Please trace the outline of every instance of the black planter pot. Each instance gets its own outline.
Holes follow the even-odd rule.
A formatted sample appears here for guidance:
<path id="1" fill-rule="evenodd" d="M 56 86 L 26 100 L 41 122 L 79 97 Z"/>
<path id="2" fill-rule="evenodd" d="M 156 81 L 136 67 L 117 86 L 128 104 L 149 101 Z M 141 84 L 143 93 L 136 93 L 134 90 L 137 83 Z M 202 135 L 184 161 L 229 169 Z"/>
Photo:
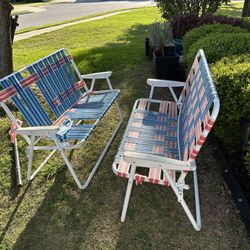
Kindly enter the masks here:
<path id="1" fill-rule="evenodd" d="M 159 57 L 154 55 L 154 67 L 157 80 L 158 79 L 174 80 L 178 80 L 179 76 L 179 56 L 176 54 L 175 54 L 171 56 L 163 56 Z"/>
<path id="2" fill-rule="evenodd" d="M 164 56 L 175 56 L 176 54 L 176 48 L 174 44 L 172 43 L 168 43 L 170 44 L 165 45 L 163 49 L 164 51 Z"/>

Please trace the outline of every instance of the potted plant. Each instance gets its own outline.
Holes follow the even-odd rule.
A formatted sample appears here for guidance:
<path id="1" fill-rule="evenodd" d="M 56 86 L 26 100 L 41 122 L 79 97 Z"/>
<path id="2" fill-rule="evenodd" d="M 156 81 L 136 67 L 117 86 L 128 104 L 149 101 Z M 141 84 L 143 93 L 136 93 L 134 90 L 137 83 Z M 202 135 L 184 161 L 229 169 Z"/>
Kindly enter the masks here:
<path id="1" fill-rule="evenodd" d="M 178 78 L 178 71 L 179 57 L 176 53 L 175 46 L 172 41 L 173 40 L 171 27 L 169 23 L 162 23 L 158 22 L 153 24 L 150 28 L 150 33 L 149 37 L 150 45 L 152 49 L 153 53 L 154 66 L 156 75 L 156 78 L 160 79 L 164 79 L 175 80 Z"/>

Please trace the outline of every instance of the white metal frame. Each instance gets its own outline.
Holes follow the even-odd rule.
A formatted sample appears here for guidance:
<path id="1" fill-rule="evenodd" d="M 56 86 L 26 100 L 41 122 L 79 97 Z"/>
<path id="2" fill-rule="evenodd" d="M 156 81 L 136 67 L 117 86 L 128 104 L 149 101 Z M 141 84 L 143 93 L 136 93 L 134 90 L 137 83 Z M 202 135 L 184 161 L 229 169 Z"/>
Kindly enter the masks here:
<path id="1" fill-rule="evenodd" d="M 138 167 L 151 168 L 149 167 L 159 168 L 163 171 L 179 202 L 183 208 L 195 230 L 200 231 L 201 227 L 201 221 L 200 206 L 199 193 L 197 173 L 196 168 L 196 164 L 195 160 L 190 159 L 186 162 L 178 160 L 157 156 L 132 152 L 124 152 L 123 157 L 124 161 L 131 165 L 129 177 L 121 216 L 121 222 L 125 221 L 127 211 L 134 180 L 136 169 Z M 151 86 L 150 94 L 148 99 L 149 103 L 158 103 L 161 101 L 153 99 L 154 89 L 156 87 L 170 88 L 169 89 L 180 111 L 182 104 L 181 96 L 177 97 L 173 89 L 175 87 L 181 87 L 185 88 L 185 82 L 181 82 L 165 80 L 152 79 L 148 79 L 147 84 Z M 187 171 L 193 171 L 195 204 L 196 217 L 194 217 L 184 199 L 184 190 L 189 190 L 189 185 L 185 184 L 185 178 L 187 175 Z M 211 118 L 215 121 L 218 115 L 220 103 L 217 97 L 214 102 L 213 112 L 212 110 Z M 174 170 L 180 172 L 179 177 L 176 182 L 172 179 L 167 170 Z M 205 128 L 201 135 L 207 137 L 209 132 Z M 195 149 L 199 150 L 201 146 L 197 145 Z M 199 53 L 203 54 L 204 53 L 201 49 Z M 134 106 L 134 110 L 137 105 L 137 101 Z M 179 118 L 178 120 L 178 129 L 179 127 Z M 178 145 L 179 143 L 179 137 L 178 139 Z M 179 131 L 176 132 L 179 134 Z"/>
<path id="2" fill-rule="evenodd" d="M 85 182 L 81 183 L 74 170 L 72 165 L 67 157 L 65 153 L 66 150 L 71 150 L 80 147 L 84 143 L 86 139 L 82 140 L 75 144 L 61 143 L 58 139 L 56 135 L 59 129 L 59 126 L 50 126 L 28 127 L 22 128 L 17 119 L 13 115 L 5 103 L 1 102 L 0 104 L 7 114 L 10 119 L 16 126 L 15 132 L 20 135 L 25 139 L 28 144 L 27 149 L 28 165 L 27 178 L 30 182 L 34 178 L 48 161 L 52 157 L 56 151 L 59 151 L 73 178 L 77 185 L 81 189 L 85 189 L 90 183 L 102 160 L 106 154 L 122 123 L 123 118 L 122 113 L 119 106 L 117 101 L 115 101 L 115 105 L 119 115 L 120 119 L 109 140 L 99 157 L 95 165 L 89 175 L 86 179 Z M 107 93 L 113 90 L 111 83 L 109 79 L 112 73 L 111 71 L 105 72 L 95 73 L 81 76 L 75 64 L 75 67 L 80 78 L 81 79 L 91 79 L 92 81 L 90 90 L 86 87 L 87 91 L 83 95 L 90 93 L 95 94 Z M 40 150 L 47 150 L 52 152 L 48 156 L 32 174 L 32 166 L 34 154 L 34 151 L 38 151 Z M 108 86 L 107 90 L 94 91 L 94 87 L 96 79 L 106 79 Z M 50 146 L 41 146 L 37 145 L 40 141 L 40 140 L 45 138 L 52 138 L 54 145 Z M 95 125 L 99 124 L 100 119 L 97 119 L 94 124 Z M 18 155 L 18 148 L 16 148 L 17 152 Z M 82 121 L 80 121 L 76 124 L 78 124 Z"/>
<path id="3" fill-rule="evenodd" d="M 140 154 L 133 152 L 125 152 L 123 155 L 124 162 L 125 161 L 131 165 L 130 175 L 127 186 L 121 218 L 121 222 L 125 221 L 128 206 L 132 189 L 135 174 L 136 170 L 136 167 L 141 167 L 148 168 L 153 167 L 162 169 L 166 177 L 176 196 L 178 201 L 182 206 L 193 226 L 198 232 L 201 228 L 201 223 L 200 208 L 199 195 L 197 175 L 195 161 L 184 162 L 182 161 L 166 158 L 158 156 L 154 156 L 145 154 Z M 185 171 L 193 171 L 194 185 L 195 200 L 196 214 L 196 220 L 190 210 L 184 199 L 184 190 L 188 190 L 189 186 L 185 182 L 185 178 L 187 174 Z M 172 179 L 167 170 L 173 170 L 181 172 L 179 177 L 176 182 Z"/>

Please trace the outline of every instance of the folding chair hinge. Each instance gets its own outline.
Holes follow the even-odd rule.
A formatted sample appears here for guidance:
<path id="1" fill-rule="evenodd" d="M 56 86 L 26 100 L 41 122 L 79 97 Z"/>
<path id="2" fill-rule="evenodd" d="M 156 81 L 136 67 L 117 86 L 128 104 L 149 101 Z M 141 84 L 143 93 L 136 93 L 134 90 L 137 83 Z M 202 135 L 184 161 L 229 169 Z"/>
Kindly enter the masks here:
<path id="1" fill-rule="evenodd" d="M 190 169 L 190 171 L 196 171 L 196 162 L 194 161 L 190 161 L 189 163 Z"/>
<path id="2" fill-rule="evenodd" d="M 177 195 L 178 201 L 178 202 L 182 202 L 183 200 L 183 189 L 181 192 L 179 189 L 178 193 L 178 197 Z"/>
<path id="3" fill-rule="evenodd" d="M 181 192 L 182 194 L 183 190 L 189 190 L 189 185 L 185 184 L 185 182 L 180 182 L 182 183 L 177 183 L 177 188 L 180 194 Z"/>
<path id="4" fill-rule="evenodd" d="M 185 184 L 183 184 L 182 188 L 185 190 L 189 190 L 190 186 L 189 188 L 189 185 Z"/>
<path id="5" fill-rule="evenodd" d="M 177 103 L 177 107 L 180 111 L 182 107 L 182 102 L 178 100 Z"/>

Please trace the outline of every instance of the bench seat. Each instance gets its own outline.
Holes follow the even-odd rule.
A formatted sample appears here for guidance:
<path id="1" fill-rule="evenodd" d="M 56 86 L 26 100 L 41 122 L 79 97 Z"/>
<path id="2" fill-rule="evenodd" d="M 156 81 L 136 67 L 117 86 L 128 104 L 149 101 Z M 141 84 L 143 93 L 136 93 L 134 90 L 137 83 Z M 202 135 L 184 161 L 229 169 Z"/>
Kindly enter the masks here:
<path id="1" fill-rule="evenodd" d="M 120 90 L 116 89 L 114 89 L 110 91 L 107 91 L 104 93 L 93 95 L 89 95 L 85 96 L 79 100 L 77 104 L 76 104 L 70 109 L 66 112 L 66 116 L 68 116 L 73 120 L 97 120 L 101 119 L 110 107 L 114 102 L 118 96 L 120 92 Z"/>
<path id="2" fill-rule="evenodd" d="M 150 99 L 138 99 L 135 104 L 132 112 L 125 132 L 113 164 L 113 171 L 119 176 L 125 177 L 129 178 L 130 164 L 126 163 L 122 158 L 125 151 L 132 151 L 138 153 L 142 153 L 156 155 L 179 160 L 177 130 L 177 106 L 175 102 L 165 101 L 159 102 L 159 111 L 146 110 L 150 105 Z M 138 183 L 147 182 L 169 186 L 169 183 L 163 171 L 158 168 L 149 168 L 148 172 L 143 174 L 136 173 L 134 179 Z M 172 178 L 175 179 L 175 171 L 168 171 Z"/>

